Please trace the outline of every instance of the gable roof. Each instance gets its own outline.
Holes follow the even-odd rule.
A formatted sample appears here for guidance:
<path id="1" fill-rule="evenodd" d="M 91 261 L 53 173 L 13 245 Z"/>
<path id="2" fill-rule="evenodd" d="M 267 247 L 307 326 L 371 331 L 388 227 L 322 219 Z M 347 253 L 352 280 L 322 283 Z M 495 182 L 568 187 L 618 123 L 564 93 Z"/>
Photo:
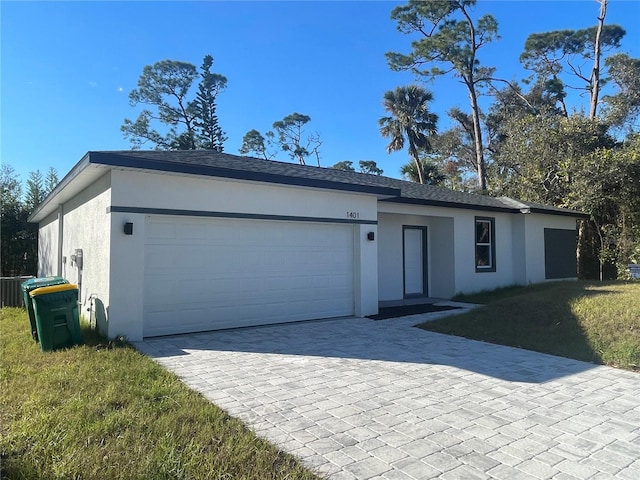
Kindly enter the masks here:
<path id="1" fill-rule="evenodd" d="M 496 198 L 490 196 L 463 192 L 386 177 L 334 169 L 254 158 L 206 150 L 187 150 L 183 151 L 104 151 L 88 152 L 33 213 L 30 220 L 37 221 L 53 211 L 51 200 L 57 196 L 79 177 L 83 175 L 88 179 L 94 178 L 109 168 L 126 168 L 262 182 L 365 193 L 376 195 L 380 201 L 386 202 L 438 206 L 489 211 L 499 211 L 511 213 L 541 213 L 579 217 L 585 215 L 577 211 L 527 202 L 521 202 L 505 197 Z M 63 203 L 73 192 L 68 192 L 54 204 Z M 96 173 L 92 176 L 85 173 L 93 169 Z"/>

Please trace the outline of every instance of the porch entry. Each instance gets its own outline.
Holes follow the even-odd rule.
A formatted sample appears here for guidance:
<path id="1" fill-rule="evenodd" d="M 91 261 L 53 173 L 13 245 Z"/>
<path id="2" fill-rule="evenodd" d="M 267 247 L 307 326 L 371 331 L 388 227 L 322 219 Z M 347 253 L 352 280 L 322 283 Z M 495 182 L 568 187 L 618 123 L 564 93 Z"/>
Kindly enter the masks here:
<path id="1" fill-rule="evenodd" d="M 404 298 L 428 296 L 427 271 L 427 227 L 423 226 L 403 226 L 403 256 Z"/>

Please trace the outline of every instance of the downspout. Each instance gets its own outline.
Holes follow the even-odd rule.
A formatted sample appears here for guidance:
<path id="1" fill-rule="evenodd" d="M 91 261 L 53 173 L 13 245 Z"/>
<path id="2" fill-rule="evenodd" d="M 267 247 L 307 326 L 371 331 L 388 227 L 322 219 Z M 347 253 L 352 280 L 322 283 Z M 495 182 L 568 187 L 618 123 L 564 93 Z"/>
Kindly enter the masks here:
<path id="1" fill-rule="evenodd" d="M 58 220 L 58 237 L 57 260 L 57 275 L 62 277 L 63 273 L 63 250 L 64 228 L 64 217 L 63 204 L 59 204 L 57 216 Z"/>

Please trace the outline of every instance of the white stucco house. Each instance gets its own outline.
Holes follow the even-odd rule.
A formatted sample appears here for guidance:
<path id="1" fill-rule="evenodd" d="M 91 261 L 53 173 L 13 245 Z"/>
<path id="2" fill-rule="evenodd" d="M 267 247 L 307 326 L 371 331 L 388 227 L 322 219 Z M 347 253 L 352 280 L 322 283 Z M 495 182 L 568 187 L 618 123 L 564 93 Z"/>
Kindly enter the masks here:
<path id="1" fill-rule="evenodd" d="M 470 194 L 378 176 L 202 151 L 120 151 L 87 153 L 33 213 L 30 220 L 39 224 L 39 276 L 60 275 L 79 285 L 82 313 L 96 319 L 100 331 L 110 337 L 122 335 L 133 341 L 152 336 L 302 320 L 376 314 L 380 302 L 417 297 L 449 298 L 459 293 L 576 276 L 576 222 L 579 212 L 509 199 Z"/>

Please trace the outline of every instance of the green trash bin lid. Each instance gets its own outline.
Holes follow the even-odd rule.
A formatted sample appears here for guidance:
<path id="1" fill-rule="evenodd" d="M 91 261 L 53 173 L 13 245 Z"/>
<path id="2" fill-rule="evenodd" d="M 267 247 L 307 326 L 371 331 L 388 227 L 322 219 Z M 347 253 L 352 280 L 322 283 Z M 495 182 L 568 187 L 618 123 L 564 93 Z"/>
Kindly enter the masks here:
<path id="1" fill-rule="evenodd" d="M 35 289 L 45 286 L 55 285 L 62 284 L 66 284 L 69 282 L 62 277 L 58 276 L 51 276 L 47 277 L 32 278 L 22 283 L 21 285 L 23 292 L 29 292 Z"/>
<path id="2" fill-rule="evenodd" d="M 55 293 L 72 290 L 78 290 L 78 286 L 74 284 L 66 284 L 62 284 L 42 287 L 35 289 L 28 293 L 33 298 L 37 296 Z"/>

